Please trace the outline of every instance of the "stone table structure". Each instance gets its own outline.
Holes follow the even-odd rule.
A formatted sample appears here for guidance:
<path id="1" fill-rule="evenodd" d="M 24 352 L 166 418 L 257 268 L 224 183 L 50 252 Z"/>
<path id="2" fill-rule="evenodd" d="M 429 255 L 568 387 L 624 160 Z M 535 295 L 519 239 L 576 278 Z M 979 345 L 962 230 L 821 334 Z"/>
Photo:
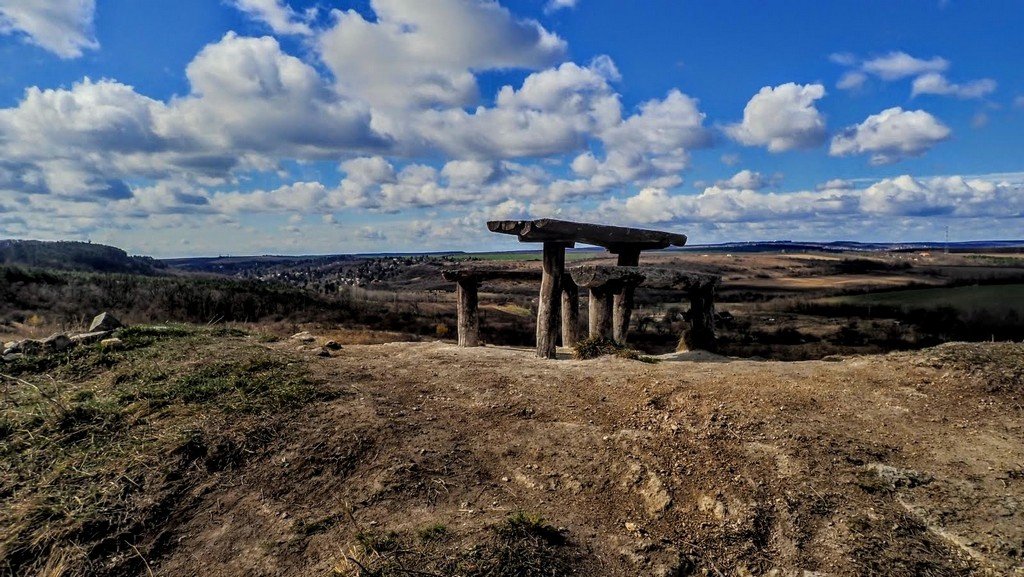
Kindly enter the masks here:
<path id="1" fill-rule="evenodd" d="M 718 275 L 662 268 L 622 266 L 585 265 L 569 269 L 569 275 L 578 285 L 590 289 L 590 337 L 612 338 L 610 320 L 607 312 L 611 304 L 609 293 L 626 288 L 634 289 L 639 286 L 650 288 L 684 290 L 691 304 L 686 316 L 690 326 L 682 335 L 680 343 L 688 349 L 715 350 L 714 301 L 715 291 L 721 279 Z M 621 344 L 625 340 L 614 339 Z"/>
<path id="2" fill-rule="evenodd" d="M 448 269 L 442 270 L 442 275 L 445 280 L 457 283 L 457 301 L 458 345 L 464 347 L 473 347 L 480 346 L 479 333 L 478 292 L 481 282 L 489 280 L 541 280 L 541 271 L 531 270 L 519 270 L 479 267 L 470 268 Z"/>
<path id="3" fill-rule="evenodd" d="M 618 264 L 622 266 L 637 266 L 641 252 L 685 245 L 687 239 L 685 235 L 660 231 L 566 221 L 553 219 L 542 219 L 529 221 L 515 220 L 490 221 L 486 224 L 491 232 L 514 235 L 522 242 L 534 242 L 543 243 L 542 281 L 538 306 L 537 331 L 537 356 L 543 358 L 555 358 L 556 342 L 561 324 L 571 327 L 569 333 L 573 332 L 579 318 L 570 310 L 563 324 L 560 312 L 563 295 L 567 305 L 571 307 L 573 287 L 563 286 L 565 271 L 565 249 L 573 247 L 578 243 L 600 246 L 618 256 Z M 613 334 L 621 337 L 620 342 L 624 342 L 631 313 L 634 288 L 623 286 L 614 297 Z M 563 339 L 563 345 L 572 346 L 576 339 Z"/>

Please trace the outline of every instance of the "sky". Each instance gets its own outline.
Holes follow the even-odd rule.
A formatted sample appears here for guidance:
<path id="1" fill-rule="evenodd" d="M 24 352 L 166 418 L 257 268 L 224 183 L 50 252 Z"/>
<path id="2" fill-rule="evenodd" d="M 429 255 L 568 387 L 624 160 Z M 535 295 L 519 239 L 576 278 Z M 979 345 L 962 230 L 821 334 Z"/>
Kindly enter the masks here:
<path id="1" fill-rule="evenodd" d="M 917 2 L 606 0 L 0 0 L 0 239 L 89 240 L 156 257 L 215 255 L 515 250 L 515 239 L 486 232 L 488 219 L 558 218 L 683 232 L 696 244 L 760 240 L 928 241 L 981 240 L 1024 239 L 1024 6 L 1018 1 L 921 0 Z"/>

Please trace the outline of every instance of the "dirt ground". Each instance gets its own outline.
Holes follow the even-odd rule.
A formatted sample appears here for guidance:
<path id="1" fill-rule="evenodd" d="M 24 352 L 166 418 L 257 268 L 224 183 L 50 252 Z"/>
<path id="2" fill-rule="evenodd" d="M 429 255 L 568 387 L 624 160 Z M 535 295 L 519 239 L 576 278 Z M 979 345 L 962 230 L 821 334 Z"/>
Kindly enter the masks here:
<path id="1" fill-rule="evenodd" d="M 690 575 L 1024 575 L 1024 424 L 1019 375 L 992 375 L 1001 368 L 962 364 L 1001 345 L 949 345 L 920 352 L 791 363 L 743 361 L 698 352 L 664 355 L 655 364 L 611 357 L 588 361 L 535 359 L 531 350 L 494 347 L 463 349 L 441 342 L 350 345 L 321 359 L 318 348 L 290 340 L 262 345 L 278 352 L 308 356 L 316 376 L 343 388 L 342 396 L 302 409 L 282 437 L 241 466 L 220 471 L 182 500 L 186 504 L 160 532 L 165 554 L 147 561 L 146 575 L 358 575 L 356 542 L 370 531 L 406 537 L 441 526 L 452 549 L 468 548 L 483 531 L 518 511 L 538 515 L 561 532 L 574 552 L 574 574 L 591 576 Z M 1015 387 L 993 386 L 1003 378 L 1017 379 Z"/>

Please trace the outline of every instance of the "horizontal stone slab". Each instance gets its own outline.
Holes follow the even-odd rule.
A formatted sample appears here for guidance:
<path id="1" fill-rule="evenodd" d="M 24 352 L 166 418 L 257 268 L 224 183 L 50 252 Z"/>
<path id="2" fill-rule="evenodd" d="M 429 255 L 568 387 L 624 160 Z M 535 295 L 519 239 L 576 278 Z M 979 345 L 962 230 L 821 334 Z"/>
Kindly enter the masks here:
<path id="1" fill-rule="evenodd" d="M 673 269 L 637 266 L 584 265 L 569 269 L 569 273 L 575 282 L 582 287 L 596 287 L 603 286 L 611 282 L 627 285 L 643 286 L 650 288 L 698 290 L 716 286 L 722 277 L 713 274 Z"/>
<path id="2" fill-rule="evenodd" d="M 491 232 L 514 235 L 522 242 L 560 242 L 568 244 L 581 243 L 604 247 L 613 252 L 662 249 L 672 246 L 684 246 L 687 240 L 686 235 L 661 231 L 549 219 L 540 219 L 531 221 L 515 220 L 490 221 L 486 224 Z"/>
<path id="3" fill-rule="evenodd" d="M 464 267 L 466 268 L 448 269 L 442 270 L 442 277 L 446 280 L 453 282 L 473 281 L 478 282 L 489 280 L 504 280 L 533 281 L 542 279 L 542 270 L 505 269 L 490 267 Z"/>
<path id="4" fill-rule="evenodd" d="M 646 278 L 644 274 L 640 272 L 639 267 L 627 267 L 596 265 L 584 265 L 569 269 L 570 276 L 577 285 L 584 288 L 598 288 L 613 284 L 622 286 L 629 285 L 637 285 L 643 282 Z"/>

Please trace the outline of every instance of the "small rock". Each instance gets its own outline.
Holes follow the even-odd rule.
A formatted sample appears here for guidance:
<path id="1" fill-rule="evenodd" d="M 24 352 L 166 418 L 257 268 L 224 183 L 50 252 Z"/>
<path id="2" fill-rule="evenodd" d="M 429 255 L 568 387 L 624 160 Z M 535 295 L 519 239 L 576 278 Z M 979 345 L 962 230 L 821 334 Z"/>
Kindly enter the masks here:
<path id="1" fill-rule="evenodd" d="M 6 362 L 11 362 L 25 357 L 25 355 L 21 353 L 13 353 L 7 354 L 5 353 L 2 358 Z"/>
<path id="2" fill-rule="evenodd" d="M 89 328 L 89 332 L 107 331 L 111 331 L 122 327 L 123 325 L 118 319 L 111 314 L 106 312 L 102 312 L 93 319 Z"/>
<path id="3" fill-rule="evenodd" d="M 640 493 L 644 500 L 649 514 L 653 516 L 660 516 L 672 503 L 672 499 L 664 485 L 657 476 L 651 474 L 645 486 L 641 488 Z"/>
<path id="4" fill-rule="evenodd" d="M 109 331 L 97 331 L 99 332 L 80 333 L 82 334 L 72 335 L 70 338 L 73 344 L 80 345 L 90 344 L 101 340 L 109 336 L 112 333 Z"/>
<path id="5" fill-rule="evenodd" d="M 632 532 L 636 532 L 638 528 L 637 524 L 633 522 L 625 522 L 624 526 L 626 530 Z"/>
<path id="6" fill-rule="evenodd" d="M 317 356 L 322 357 L 331 357 L 331 352 L 325 347 L 320 349 L 320 350 L 317 354 Z"/>
<path id="7" fill-rule="evenodd" d="M 117 349 L 123 347 L 123 341 L 118 338 L 108 338 L 100 341 L 101 347 L 109 349 Z"/>
<path id="8" fill-rule="evenodd" d="M 507 483 L 510 481 L 510 478 L 506 476 L 507 477 L 502 477 L 501 480 L 502 482 Z"/>
<path id="9" fill-rule="evenodd" d="M 340 350 L 342 349 L 342 345 L 333 340 L 329 340 L 324 344 L 324 348 L 334 351 Z"/>
<path id="10" fill-rule="evenodd" d="M 30 339 L 26 339 L 18 343 L 15 347 L 16 350 L 11 352 L 20 352 L 29 355 L 40 355 L 43 351 L 43 345 L 42 341 Z"/>
<path id="11" fill-rule="evenodd" d="M 311 335 L 308 331 L 303 331 L 295 334 L 290 337 L 292 340 L 296 340 L 305 343 L 310 343 L 315 341 L 315 337 Z"/>
<path id="12" fill-rule="evenodd" d="M 910 469 L 902 469 L 880 463 L 871 463 L 865 466 L 866 470 L 873 473 L 882 481 L 894 489 L 905 488 L 913 488 L 931 483 L 934 479 L 931 475 Z"/>
<path id="13" fill-rule="evenodd" d="M 42 341 L 44 349 L 50 352 L 61 352 L 74 346 L 74 344 L 68 336 L 61 333 L 51 335 L 51 336 Z"/>
<path id="14" fill-rule="evenodd" d="M 717 519 L 721 520 L 725 520 L 728 515 L 728 510 L 724 502 L 716 498 L 706 495 L 702 495 L 698 500 L 698 510 L 703 512 L 710 513 Z"/>

